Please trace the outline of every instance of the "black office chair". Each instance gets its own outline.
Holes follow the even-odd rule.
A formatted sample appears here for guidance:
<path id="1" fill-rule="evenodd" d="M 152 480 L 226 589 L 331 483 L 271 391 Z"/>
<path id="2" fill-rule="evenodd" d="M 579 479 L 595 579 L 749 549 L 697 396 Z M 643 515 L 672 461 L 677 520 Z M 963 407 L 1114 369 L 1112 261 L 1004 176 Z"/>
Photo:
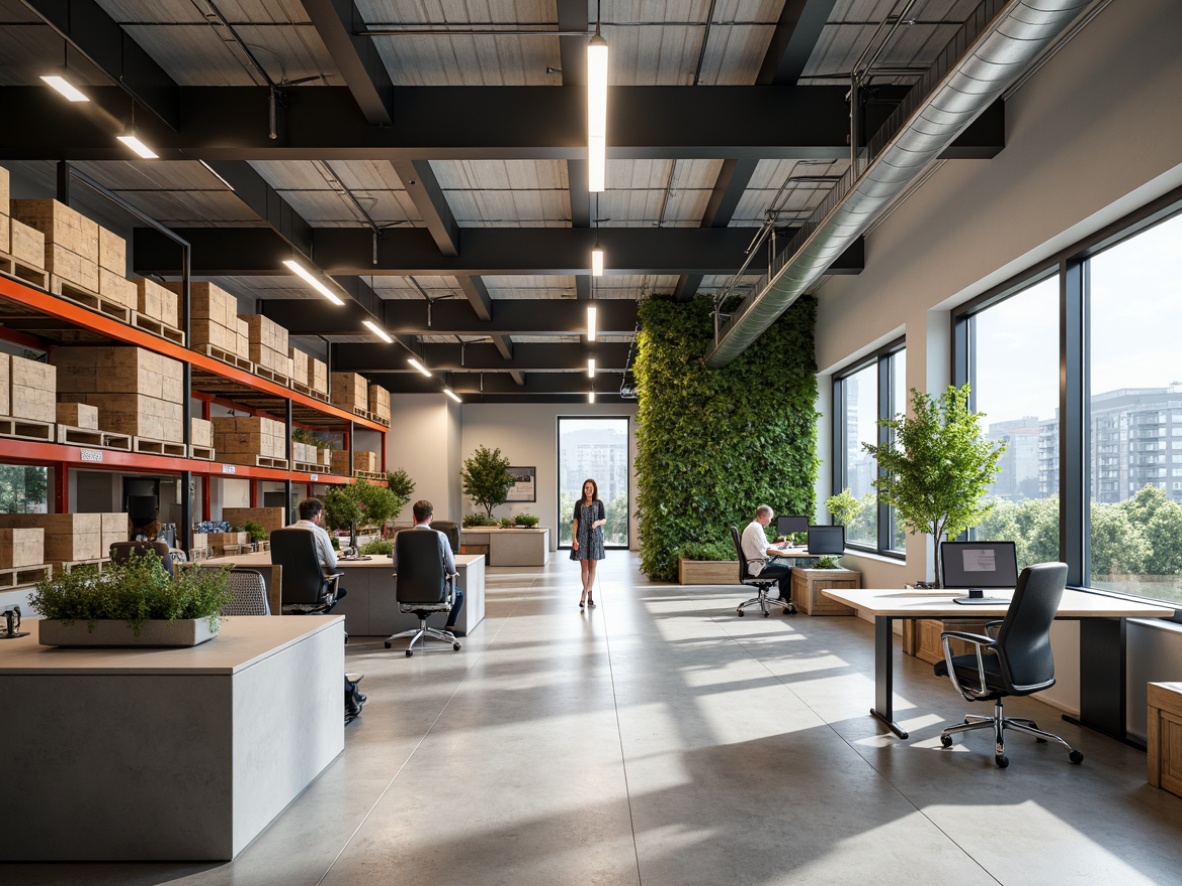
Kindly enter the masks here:
<path id="1" fill-rule="evenodd" d="M 1004 750 L 1004 730 L 1012 729 L 1035 736 L 1041 743 L 1051 739 L 1068 748 L 1070 762 L 1077 764 L 1083 761 L 1083 754 L 1057 735 L 1038 729 L 1033 720 L 1005 717 L 1002 699 L 1007 696 L 1024 696 L 1047 689 L 1055 684 L 1053 655 L 1050 643 L 1050 630 L 1065 587 L 1068 566 L 1061 563 L 1047 563 L 1028 567 L 1022 571 L 1005 619 L 987 623 L 988 636 L 956 631 L 942 632 L 945 659 L 934 667 L 937 676 L 949 676 L 957 690 L 969 701 L 995 701 L 993 717 L 967 714 L 962 725 L 945 728 L 940 736 L 944 748 L 952 746 L 954 734 L 980 729 L 992 728 L 995 736 L 995 762 L 1001 769 L 1009 765 Z M 964 641 L 975 647 L 971 654 L 953 656 L 950 643 L 954 638 Z"/>
<path id="2" fill-rule="evenodd" d="M 460 651 L 461 645 L 451 632 L 428 627 L 427 619 L 431 614 L 450 611 L 454 598 L 454 590 L 457 573 L 447 573 L 439 548 L 438 537 L 435 532 L 414 529 L 400 531 L 395 537 L 396 590 L 400 611 L 415 613 L 419 619 L 419 628 L 395 633 L 386 639 L 385 648 L 390 649 L 394 640 L 408 636 L 412 638 L 405 654 L 412 657 L 414 645 L 419 639 L 428 637 L 452 643 L 453 650 Z"/>
<path id="3" fill-rule="evenodd" d="M 152 553 L 159 556 L 165 569 L 170 576 L 175 574 L 173 561 L 168 543 L 161 541 L 124 541 L 111 543 L 109 553 L 112 561 L 117 564 L 127 563 L 133 556 L 140 556 L 146 553 Z"/>
<path id="4" fill-rule="evenodd" d="M 272 564 L 282 566 L 281 589 L 281 610 L 283 614 L 327 614 L 346 593 L 339 587 L 339 580 L 343 573 L 325 574 L 319 560 L 313 532 L 300 526 L 272 530 L 269 537 Z"/>
<path id="5" fill-rule="evenodd" d="M 792 602 L 768 597 L 768 592 L 771 587 L 778 584 L 779 578 L 762 578 L 751 575 L 745 555 L 742 549 L 741 537 L 737 527 L 731 526 L 730 531 L 739 564 L 739 579 L 740 583 L 757 589 L 757 596 L 741 603 L 736 609 L 738 617 L 744 616 L 744 608 L 758 605 L 765 618 L 770 616 L 769 604 L 782 606 L 784 613 L 796 613 L 796 607 Z"/>

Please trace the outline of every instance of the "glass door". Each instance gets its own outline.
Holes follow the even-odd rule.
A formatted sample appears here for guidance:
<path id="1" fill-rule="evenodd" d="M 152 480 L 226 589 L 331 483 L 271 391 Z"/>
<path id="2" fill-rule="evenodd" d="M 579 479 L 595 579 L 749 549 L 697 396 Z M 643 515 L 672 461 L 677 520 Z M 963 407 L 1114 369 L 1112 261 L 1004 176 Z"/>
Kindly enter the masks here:
<path id="1" fill-rule="evenodd" d="M 598 486 L 599 498 L 605 505 L 607 524 L 603 527 L 605 546 L 611 548 L 627 548 L 629 543 L 629 418 L 562 418 L 558 420 L 558 543 L 560 548 L 570 548 L 573 511 L 586 479 L 593 479 Z"/>

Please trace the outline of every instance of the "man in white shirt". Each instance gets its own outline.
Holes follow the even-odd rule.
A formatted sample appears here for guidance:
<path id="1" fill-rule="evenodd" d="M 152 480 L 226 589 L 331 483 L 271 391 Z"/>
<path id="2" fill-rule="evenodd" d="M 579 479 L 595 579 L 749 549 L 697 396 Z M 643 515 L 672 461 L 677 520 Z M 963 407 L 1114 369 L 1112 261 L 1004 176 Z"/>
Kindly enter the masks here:
<path id="1" fill-rule="evenodd" d="M 414 530 L 424 530 L 434 532 L 438 537 L 440 555 L 447 574 L 453 574 L 457 571 L 450 543 L 445 533 L 433 529 L 430 525 L 433 518 L 433 506 L 428 500 L 420 500 L 412 506 Z M 464 603 L 464 594 L 458 583 L 454 588 L 454 600 L 444 629 L 459 637 L 465 636 L 466 632 L 455 627 Z M 392 553 L 393 565 L 397 570 L 397 548 L 396 543 Z"/>
<path id="2" fill-rule="evenodd" d="M 790 587 L 791 567 L 777 562 L 769 563 L 768 559 L 771 554 L 782 552 L 787 542 L 775 544 L 768 543 L 765 528 L 774 518 L 773 509 L 767 505 L 760 505 L 757 509 L 753 520 L 743 531 L 741 545 L 751 575 L 778 579 L 779 589 L 779 598 L 787 604 L 791 599 Z"/>
<path id="3" fill-rule="evenodd" d="M 298 506 L 298 511 L 300 518 L 293 526 L 310 530 L 315 535 L 317 555 L 325 574 L 336 573 L 337 560 L 329 535 L 323 527 L 324 513 L 322 502 L 318 498 L 310 497 L 301 501 Z"/>

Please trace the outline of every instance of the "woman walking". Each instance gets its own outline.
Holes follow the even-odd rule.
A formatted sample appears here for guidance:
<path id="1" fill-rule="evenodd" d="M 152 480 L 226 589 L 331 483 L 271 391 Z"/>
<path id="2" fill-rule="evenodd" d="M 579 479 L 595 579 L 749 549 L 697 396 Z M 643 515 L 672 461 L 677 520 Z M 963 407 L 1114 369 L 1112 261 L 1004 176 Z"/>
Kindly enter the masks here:
<path id="1" fill-rule="evenodd" d="M 592 478 L 584 481 L 582 497 L 575 505 L 572 527 L 572 543 L 571 560 L 579 560 L 581 568 L 582 590 L 579 606 L 582 610 L 585 605 L 594 606 L 593 591 L 597 561 L 604 558 L 605 552 L 602 527 L 606 522 L 605 508 L 598 496 L 597 484 Z"/>

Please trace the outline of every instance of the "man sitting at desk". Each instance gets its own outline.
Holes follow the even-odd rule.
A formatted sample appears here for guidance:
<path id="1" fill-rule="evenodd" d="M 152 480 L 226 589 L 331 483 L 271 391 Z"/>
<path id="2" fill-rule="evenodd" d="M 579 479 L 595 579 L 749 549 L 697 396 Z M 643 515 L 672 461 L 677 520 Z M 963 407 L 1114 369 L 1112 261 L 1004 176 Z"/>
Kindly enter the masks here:
<path id="1" fill-rule="evenodd" d="M 412 511 L 414 524 L 413 529 L 404 531 L 424 530 L 434 532 L 438 537 L 439 546 L 446 573 L 450 575 L 457 572 L 452 549 L 446 534 L 430 527 L 433 516 L 433 506 L 428 500 L 421 500 L 412 505 Z M 454 636 L 461 637 L 465 636 L 466 632 L 455 627 L 464 602 L 463 590 L 457 584 L 454 588 L 454 600 L 444 630 L 451 632 Z M 397 544 L 392 549 L 393 566 L 397 571 Z"/>
<path id="2" fill-rule="evenodd" d="M 336 573 L 337 561 L 329 535 L 323 527 L 324 511 L 322 502 L 318 498 L 310 497 L 301 501 L 298 506 L 299 520 L 292 526 L 310 530 L 315 535 L 317 555 L 325 574 Z M 345 596 L 342 592 L 339 596 Z"/>
<path id="3" fill-rule="evenodd" d="M 743 531 L 741 546 L 752 576 L 778 579 L 780 600 L 789 603 L 791 598 L 790 587 L 791 567 L 779 562 L 769 563 L 767 558 L 783 551 L 788 542 L 773 544 L 768 542 L 764 527 L 770 524 L 774 516 L 773 509 L 767 505 L 759 505 L 753 520 Z"/>

